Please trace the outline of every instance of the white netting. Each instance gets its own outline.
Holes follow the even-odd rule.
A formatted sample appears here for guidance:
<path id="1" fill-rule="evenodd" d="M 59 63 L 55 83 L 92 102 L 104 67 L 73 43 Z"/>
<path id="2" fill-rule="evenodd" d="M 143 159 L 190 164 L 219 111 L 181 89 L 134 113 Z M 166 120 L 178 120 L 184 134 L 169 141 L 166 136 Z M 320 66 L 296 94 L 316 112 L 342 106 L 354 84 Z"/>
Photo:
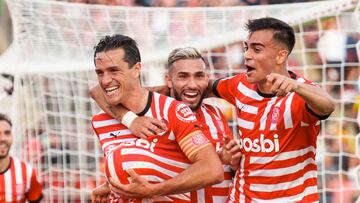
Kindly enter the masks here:
<path id="1" fill-rule="evenodd" d="M 346 0 L 324 1 L 309 3 L 243 7 L 195 8 L 159 8 L 121 7 L 80 4 L 52 1 L 28 0 L 8 0 L 14 31 L 14 41 L 12 46 L 0 59 L 0 72 L 7 72 L 15 75 L 14 107 L 15 139 L 14 153 L 30 161 L 38 170 L 40 176 L 45 185 L 45 202 L 88 202 L 90 189 L 103 180 L 101 159 L 102 153 L 98 142 L 92 131 L 90 122 L 92 114 L 98 111 L 97 107 L 90 99 L 87 92 L 88 88 L 96 82 L 92 57 L 93 53 L 92 48 L 103 35 L 118 33 L 128 35 L 136 39 L 141 49 L 143 60 L 143 80 L 146 85 L 163 84 L 162 73 L 167 55 L 171 49 L 186 46 L 193 46 L 201 50 L 208 61 L 212 77 L 219 77 L 231 75 L 242 71 L 242 40 L 247 36 L 243 27 L 248 18 L 269 16 L 281 19 L 289 23 L 295 28 L 297 41 L 289 62 L 293 70 L 322 85 L 337 99 L 337 109 L 327 121 L 323 122 L 318 148 L 319 184 L 321 202 L 335 202 L 338 194 L 342 200 L 349 196 L 355 199 L 360 187 L 359 173 L 360 139 L 357 114 L 359 106 L 359 50 L 360 28 L 359 5 L 357 1 Z M 232 121 L 236 111 L 223 102 L 211 100 L 221 106 L 235 132 L 235 126 Z"/>

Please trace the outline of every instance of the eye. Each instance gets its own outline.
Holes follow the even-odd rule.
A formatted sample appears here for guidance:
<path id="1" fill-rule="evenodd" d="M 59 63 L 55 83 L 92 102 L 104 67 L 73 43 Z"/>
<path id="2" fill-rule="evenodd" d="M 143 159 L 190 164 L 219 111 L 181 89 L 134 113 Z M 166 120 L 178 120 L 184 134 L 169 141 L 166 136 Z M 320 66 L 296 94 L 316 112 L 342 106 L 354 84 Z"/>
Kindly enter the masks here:
<path id="1" fill-rule="evenodd" d="M 246 46 L 245 45 L 243 49 L 245 53 L 247 50 L 248 52 L 248 47 Z"/>
<path id="2" fill-rule="evenodd" d="M 97 75 L 98 76 L 102 76 L 103 75 L 103 71 L 95 71 Z"/>

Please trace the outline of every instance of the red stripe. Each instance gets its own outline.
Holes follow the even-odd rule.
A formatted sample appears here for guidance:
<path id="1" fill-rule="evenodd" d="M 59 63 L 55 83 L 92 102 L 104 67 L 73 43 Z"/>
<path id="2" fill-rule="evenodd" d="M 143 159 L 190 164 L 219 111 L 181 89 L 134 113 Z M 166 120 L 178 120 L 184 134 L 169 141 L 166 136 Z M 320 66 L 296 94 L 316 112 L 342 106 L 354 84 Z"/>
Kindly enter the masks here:
<path id="1" fill-rule="evenodd" d="M 12 186 L 11 184 L 12 192 L 12 201 L 16 201 L 17 192 L 16 189 L 16 175 L 15 170 L 14 161 L 15 160 L 11 159 L 11 163 L 12 161 L 10 169 L 11 176 Z"/>

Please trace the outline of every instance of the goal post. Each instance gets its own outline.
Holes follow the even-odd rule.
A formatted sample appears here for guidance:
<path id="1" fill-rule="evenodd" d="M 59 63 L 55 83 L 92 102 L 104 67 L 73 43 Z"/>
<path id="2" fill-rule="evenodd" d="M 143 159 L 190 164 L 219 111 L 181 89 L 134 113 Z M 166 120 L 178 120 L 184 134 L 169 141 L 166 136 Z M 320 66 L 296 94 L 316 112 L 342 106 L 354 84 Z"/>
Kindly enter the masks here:
<path id="1" fill-rule="evenodd" d="M 244 71 L 242 43 L 246 36 L 246 32 L 243 28 L 248 19 L 268 16 L 281 19 L 293 26 L 296 32 L 296 42 L 293 52 L 289 58 L 290 69 L 319 84 L 336 99 L 336 110 L 327 120 L 322 122 L 321 132 L 318 138 L 317 162 L 318 166 L 319 195 L 322 202 L 329 202 L 336 194 L 343 198 L 349 192 L 355 196 L 360 193 L 360 152 L 359 115 L 360 91 L 359 78 L 360 2 L 353 0 L 318 1 L 305 3 L 254 6 L 203 8 L 182 8 L 129 7 L 81 4 L 48 0 L 6 0 L 12 18 L 14 38 L 12 45 L 4 55 L 0 56 L 0 73 L 13 74 L 15 78 L 12 100 L 14 131 L 14 143 L 12 154 L 29 161 L 37 170 L 44 185 L 45 202 L 89 202 L 91 189 L 104 181 L 102 158 L 103 153 L 91 127 L 91 116 L 99 111 L 95 103 L 89 98 L 88 89 L 96 83 L 93 60 L 93 47 L 102 36 L 113 34 L 124 34 L 133 37 L 139 44 L 143 62 L 142 79 L 146 86 L 164 84 L 163 76 L 166 59 L 172 49 L 191 45 L 201 50 L 207 62 L 212 78 L 228 76 Z M 236 135 L 236 110 L 222 100 L 210 99 L 206 101 L 220 106 Z"/>

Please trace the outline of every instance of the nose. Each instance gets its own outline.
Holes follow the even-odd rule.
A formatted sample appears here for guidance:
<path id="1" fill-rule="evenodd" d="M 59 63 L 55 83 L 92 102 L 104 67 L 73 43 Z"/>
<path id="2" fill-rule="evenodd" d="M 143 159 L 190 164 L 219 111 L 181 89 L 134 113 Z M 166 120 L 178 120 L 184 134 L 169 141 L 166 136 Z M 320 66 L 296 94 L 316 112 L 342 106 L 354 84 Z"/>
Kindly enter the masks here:
<path id="1" fill-rule="evenodd" d="M 112 81 L 113 80 L 111 74 L 110 74 L 106 72 L 105 72 L 103 76 L 101 81 L 102 85 L 106 85 L 105 86 L 110 84 Z"/>
<path id="2" fill-rule="evenodd" d="M 247 51 L 244 51 L 244 58 L 246 61 L 251 59 L 251 54 L 249 50 L 245 50 Z"/>
<path id="3" fill-rule="evenodd" d="M 194 77 L 190 77 L 190 78 L 187 83 L 187 86 L 191 88 L 196 88 L 197 86 L 197 85 L 196 81 Z"/>

